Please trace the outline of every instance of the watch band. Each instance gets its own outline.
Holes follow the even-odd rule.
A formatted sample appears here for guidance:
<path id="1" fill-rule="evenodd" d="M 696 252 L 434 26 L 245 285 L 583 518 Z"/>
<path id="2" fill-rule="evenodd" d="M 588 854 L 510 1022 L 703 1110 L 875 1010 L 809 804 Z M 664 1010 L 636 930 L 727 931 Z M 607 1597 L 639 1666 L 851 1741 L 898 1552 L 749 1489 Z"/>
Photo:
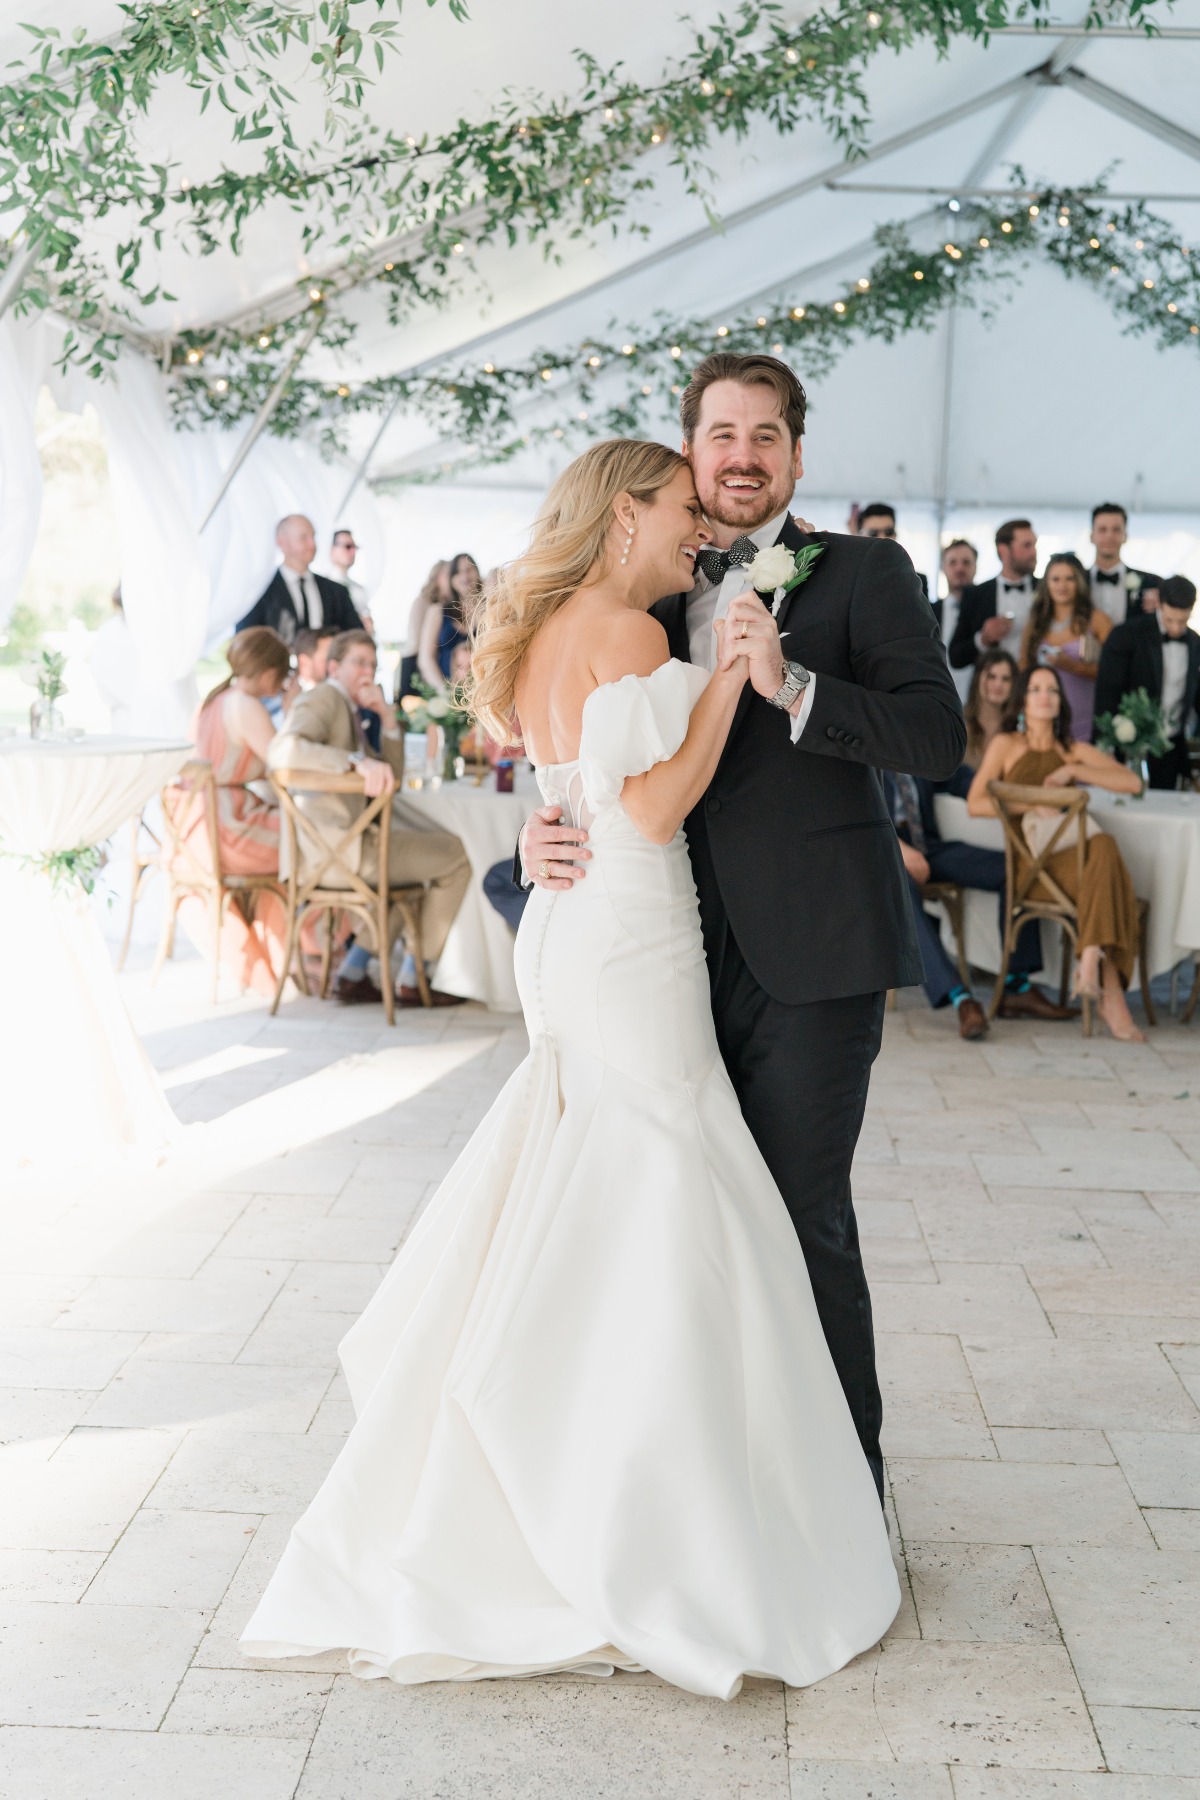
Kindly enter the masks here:
<path id="1" fill-rule="evenodd" d="M 789 712 L 798 697 L 808 685 L 811 679 L 810 671 L 802 664 L 792 661 L 784 661 L 784 680 L 776 693 L 769 698 L 769 704 Z"/>

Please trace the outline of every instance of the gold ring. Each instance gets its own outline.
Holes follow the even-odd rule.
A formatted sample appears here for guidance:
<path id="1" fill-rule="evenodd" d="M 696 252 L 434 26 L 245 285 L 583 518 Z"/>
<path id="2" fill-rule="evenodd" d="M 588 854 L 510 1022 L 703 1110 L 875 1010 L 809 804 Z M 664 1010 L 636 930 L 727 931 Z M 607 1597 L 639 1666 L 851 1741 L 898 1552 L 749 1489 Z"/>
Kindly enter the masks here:
<path id="1" fill-rule="evenodd" d="M 747 637 L 748 633 L 748 623 L 743 620 L 740 636 L 743 639 Z"/>
<path id="2" fill-rule="evenodd" d="M 539 863 L 538 873 L 540 878 L 545 879 L 549 878 L 550 870 L 548 861 L 544 860 Z"/>

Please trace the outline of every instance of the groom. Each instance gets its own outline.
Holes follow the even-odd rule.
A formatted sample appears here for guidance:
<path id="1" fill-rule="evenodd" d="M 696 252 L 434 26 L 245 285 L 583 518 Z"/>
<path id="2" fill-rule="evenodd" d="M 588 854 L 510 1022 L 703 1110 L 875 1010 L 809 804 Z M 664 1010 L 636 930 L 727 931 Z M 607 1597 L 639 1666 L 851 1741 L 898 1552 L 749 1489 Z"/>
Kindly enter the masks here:
<path id="1" fill-rule="evenodd" d="M 871 1310 L 851 1196 L 850 1173 L 889 989 L 921 982 L 922 969 L 903 868 L 879 769 L 947 779 L 961 763 L 966 731 L 933 616 L 907 554 L 892 540 L 799 531 L 788 513 L 801 469 L 806 396 L 791 368 L 770 356 L 717 353 L 698 364 L 680 402 L 685 448 L 714 541 L 692 591 L 655 605 L 673 656 L 713 669 L 716 651 L 714 620 L 727 615 L 733 633 L 750 641 L 749 674 L 727 745 L 708 792 L 686 821 L 720 1048 L 747 1122 L 788 1208 L 802 1244 L 823 1329 L 869 1464 L 882 1496 L 881 1401 L 876 1377 Z M 560 825 L 558 808 L 543 808 L 528 821 L 520 842 L 524 867 L 540 885 L 558 889 L 586 876 L 586 862 L 572 862 L 587 834 Z M 820 545 L 807 576 L 776 609 L 748 590 L 742 569 L 759 550 L 778 543 L 793 552 Z"/>

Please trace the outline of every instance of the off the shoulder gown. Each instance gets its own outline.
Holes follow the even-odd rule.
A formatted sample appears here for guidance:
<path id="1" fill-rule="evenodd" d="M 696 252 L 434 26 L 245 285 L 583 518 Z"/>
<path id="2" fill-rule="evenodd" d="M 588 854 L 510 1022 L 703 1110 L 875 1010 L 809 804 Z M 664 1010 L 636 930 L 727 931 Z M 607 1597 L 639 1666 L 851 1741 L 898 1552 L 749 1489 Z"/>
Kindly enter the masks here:
<path id="1" fill-rule="evenodd" d="M 586 701 L 579 761 L 538 770 L 541 792 L 588 826 L 593 854 L 585 880 L 568 893 L 533 892 L 517 937 L 516 964 L 531 1048 L 431 1202 L 366 1311 L 340 1346 L 357 1421 L 321 1490 L 299 1523 L 241 1641 L 247 1655 L 284 1658 L 344 1646 L 355 1674 L 405 1683 L 644 1667 L 686 1690 L 730 1699 L 748 1673 L 809 1685 L 878 1641 L 897 1611 L 899 1593 L 880 1505 L 821 1331 L 802 1254 L 784 1204 L 747 1129 L 716 1047 L 694 887 L 684 835 L 661 847 L 640 836 L 619 801 L 625 778 L 675 754 L 706 676 L 677 660 L 599 688 Z"/>

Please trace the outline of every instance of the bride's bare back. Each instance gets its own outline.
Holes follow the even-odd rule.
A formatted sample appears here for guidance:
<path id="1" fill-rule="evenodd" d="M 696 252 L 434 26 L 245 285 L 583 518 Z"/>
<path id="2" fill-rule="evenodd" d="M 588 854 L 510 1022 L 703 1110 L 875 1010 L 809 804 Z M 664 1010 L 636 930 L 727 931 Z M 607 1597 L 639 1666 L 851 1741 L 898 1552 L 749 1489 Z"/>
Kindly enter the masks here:
<path id="1" fill-rule="evenodd" d="M 570 763 L 578 758 L 584 703 L 597 686 L 626 674 L 647 674 L 667 659 L 666 635 L 656 621 L 599 587 L 581 589 L 538 630 L 525 657 L 514 694 L 524 742 L 536 766 Z"/>

